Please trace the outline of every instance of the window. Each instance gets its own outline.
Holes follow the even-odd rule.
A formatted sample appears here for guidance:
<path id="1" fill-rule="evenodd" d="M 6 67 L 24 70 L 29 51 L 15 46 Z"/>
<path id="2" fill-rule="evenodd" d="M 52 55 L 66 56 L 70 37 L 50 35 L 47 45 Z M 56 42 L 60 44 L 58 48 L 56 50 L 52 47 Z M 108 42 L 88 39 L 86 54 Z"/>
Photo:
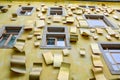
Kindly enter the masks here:
<path id="1" fill-rule="evenodd" d="M 58 38 L 57 41 L 57 46 L 65 46 L 65 43 L 64 38 Z"/>
<path id="2" fill-rule="evenodd" d="M 51 45 L 49 46 L 54 45 L 55 45 L 55 38 L 47 38 L 47 45 Z"/>
<path id="3" fill-rule="evenodd" d="M 69 37 L 67 27 L 45 27 L 44 32 L 43 38 L 42 39 L 42 43 L 40 47 L 43 48 L 70 48 L 69 39 Z"/>
<path id="4" fill-rule="evenodd" d="M 91 6 L 79 5 L 79 7 L 84 8 L 90 8 L 95 9 L 97 7 L 95 6 Z"/>
<path id="5" fill-rule="evenodd" d="M 55 28 L 57 27 L 48 27 L 47 31 L 50 32 L 65 32 L 65 28 L 61 27 Z"/>
<path id="6" fill-rule="evenodd" d="M 24 15 L 28 16 L 32 14 L 34 9 L 34 7 L 22 7 L 18 9 L 18 15 Z"/>
<path id="7" fill-rule="evenodd" d="M 47 46 L 61 46 L 65 47 L 65 42 L 64 38 L 60 38 L 55 37 L 51 38 L 47 38 Z"/>
<path id="8" fill-rule="evenodd" d="M 117 26 L 109 21 L 104 15 L 84 15 L 85 18 L 89 25 L 89 27 L 93 28 L 97 27 L 101 28 L 105 28 L 105 27 L 109 26 L 113 28 L 117 28 Z M 96 23 L 97 23 L 97 24 L 96 25 Z"/>
<path id="9" fill-rule="evenodd" d="M 120 10 L 119 9 L 115 11 L 119 12 L 117 13 L 120 13 Z"/>
<path id="10" fill-rule="evenodd" d="M 120 74 L 120 43 L 100 43 L 100 47 L 105 61 L 107 65 L 108 66 L 110 71 L 111 71 L 112 74 Z"/>
<path id="11" fill-rule="evenodd" d="M 1 29 L 0 40 L 0 47 L 3 48 L 12 48 L 16 40 L 22 31 L 22 29 L 23 31 L 22 26 L 6 26 Z"/>
<path id="12" fill-rule="evenodd" d="M 87 8 L 87 6 L 81 5 L 78 6 L 82 8 Z"/>
<path id="13" fill-rule="evenodd" d="M 48 15 L 65 15 L 65 9 L 61 7 L 50 7 L 48 10 Z"/>
<path id="14" fill-rule="evenodd" d="M 5 6 L 0 6 L 0 10 L 1 9 Z"/>
<path id="15" fill-rule="evenodd" d="M 88 8 L 96 9 L 95 8 L 97 7 L 95 6 L 88 6 Z"/>

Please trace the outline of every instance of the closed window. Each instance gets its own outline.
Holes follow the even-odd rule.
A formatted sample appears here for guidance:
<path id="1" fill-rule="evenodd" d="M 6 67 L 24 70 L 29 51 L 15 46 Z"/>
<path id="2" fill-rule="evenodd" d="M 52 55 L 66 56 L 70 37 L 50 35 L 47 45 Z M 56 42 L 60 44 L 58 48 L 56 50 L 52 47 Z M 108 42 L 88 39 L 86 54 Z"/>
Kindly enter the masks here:
<path id="1" fill-rule="evenodd" d="M 99 28 L 104 28 L 108 27 L 108 26 L 113 28 L 117 28 L 117 26 L 108 20 L 107 17 L 106 17 L 103 15 L 88 15 L 90 14 L 86 15 L 88 14 L 84 15 L 84 16 L 86 20 L 89 25 L 89 27 L 94 28 L 98 27 Z"/>
<path id="2" fill-rule="evenodd" d="M 118 43 L 100 43 L 100 48 L 101 48 L 104 59 L 109 69 L 112 74 L 120 74 L 120 44 Z"/>

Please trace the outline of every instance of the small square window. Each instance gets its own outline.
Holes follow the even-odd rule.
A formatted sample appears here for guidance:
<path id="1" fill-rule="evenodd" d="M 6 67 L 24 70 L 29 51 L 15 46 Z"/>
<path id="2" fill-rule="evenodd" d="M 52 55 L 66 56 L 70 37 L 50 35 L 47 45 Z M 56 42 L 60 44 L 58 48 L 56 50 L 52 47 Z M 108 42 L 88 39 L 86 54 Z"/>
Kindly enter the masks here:
<path id="1" fill-rule="evenodd" d="M 43 35 L 44 34 L 42 39 L 42 43 L 40 47 L 43 48 L 70 48 L 69 39 L 68 31 L 67 27 L 45 27 L 44 31 Z"/>
<path id="2" fill-rule="evenodd" d="M 20 15 L 24 15 L 28 16 L 32 14 L 34 9 L 34 7 L 23 7 L 19 8 L 17 12 L 19 16 Z"/>
<path id="3" fill-rule="evenodd" d="M 57 46 L 65 46 L 65 43 L 64 38 L 58 38 L 57 41 Z"/>
<path id="4" fill-rule="evenodd" d="M 55 38 L 48 38 L 47 41 L 47 45 L 51 45 L 49 46 L 54 45 L 55 45 Z"/>

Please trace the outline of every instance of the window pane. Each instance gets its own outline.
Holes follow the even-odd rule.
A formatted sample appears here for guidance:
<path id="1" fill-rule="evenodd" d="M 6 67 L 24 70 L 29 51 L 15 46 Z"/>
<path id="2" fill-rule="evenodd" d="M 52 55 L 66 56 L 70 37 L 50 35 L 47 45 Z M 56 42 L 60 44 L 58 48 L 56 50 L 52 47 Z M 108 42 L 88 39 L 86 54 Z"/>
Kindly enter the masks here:
<path id="1" fill-rule="evenodd" d="M 117 65 L 112 65 L 112 67 L 115 71 L 119 71 L 119 69 Z"/>
<path id="2" fill-rule="evenodd" d="M 65 43 L 64 38 L 58 38 L 57 41 L 57 46 L 65 46 Z"/>
<path id="3" fill-rule="evenodd" d="M 55 45 L 55 39 L 53 38 L 49 38 L 51 39 L 47 39 L 47 45 Z"/>
<path id="4" fill-rule="evenodd" d="M 117 65 L 119 68 L 120 69 L 120 64 L 118 65 Z"/>
<path id="5" fill-rule="evenodd" d="M 120 63 L 120 54 L 118 53 L 113 53 L 112 56 L 116 63 Z"/>
<path id="6" fill-rule="evenodd" d="M 90 26 L 93 27 L 105 27 L 106 25 L 103 20 L 90 19 L 87 20 Z M 97 24 L 96 25 L 96 23 L 97 23 Z"/>
<path id="7" fill-rule="evenodd" d="M 58 38 L 57 41 L 64 41 L 64 38 Z"/>
<path id="8" fill-rule="evenodd" d="M 105 55 L 106 55 L 108 59 L 111 64 L 115 64 L 115 63 L 112 58 L 110 54 L 111 53 L 105 53 Z"/>

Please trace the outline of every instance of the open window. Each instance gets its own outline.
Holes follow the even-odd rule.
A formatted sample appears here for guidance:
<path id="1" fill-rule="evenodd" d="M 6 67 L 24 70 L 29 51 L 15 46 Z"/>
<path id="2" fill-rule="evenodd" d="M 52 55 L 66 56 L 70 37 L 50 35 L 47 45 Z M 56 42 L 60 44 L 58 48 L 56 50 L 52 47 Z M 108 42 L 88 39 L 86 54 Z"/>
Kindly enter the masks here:
<path id="1" fill-rule="evenodd" d="M 43 48 L 70 48 L 69 39 L 69 37 L 67 27 L 45 27 L 44 34 L 42 39 L 42 43 L 40 47 Z"/>
<path id="2" fill-rule="evenodd" d="M 0 35 L 0 47 L 3 48 L 12 48 L 14 44 L 15 43 L 17 38 L 18 38 L 21 33 L 23 29 L 22 26 L 6 26 L 2 28 L 1 31 L 2 31 Z"/>
<path id="3" fill-rule="evenodd" d="M 112 74 L 120 74 L 120 43 L 100 43 L 100 47 L 102 52 L 102 54 L 107 65 L 109 69 Z"/>
<path id="4" fill-rule="evenodd" d="M 117 28 L 117 26 L 109 21 L 104 15 L 84 15 L 84 16 L 87 21 L 89 25 L 89 27 L 93 28 L 97 27 L 100 28 L 104 28 L 108 27 L 108 26 L 113 28 Z M 97 24 L 96 25 L 96 23 L 97 23 Z"/>
<path id="5" fill-rule="evenodd" d="M 48 10 L 48 15 L 65 15 L 65 9 L 62 7 L 50 7 Z"/>
<path id="6" fill-rule="evenodd" d="M 34 7 L 20 7 L 18 10 L 18 15 L 23 15 L 28 16 L 32 14 L 34 9 Z"/>

